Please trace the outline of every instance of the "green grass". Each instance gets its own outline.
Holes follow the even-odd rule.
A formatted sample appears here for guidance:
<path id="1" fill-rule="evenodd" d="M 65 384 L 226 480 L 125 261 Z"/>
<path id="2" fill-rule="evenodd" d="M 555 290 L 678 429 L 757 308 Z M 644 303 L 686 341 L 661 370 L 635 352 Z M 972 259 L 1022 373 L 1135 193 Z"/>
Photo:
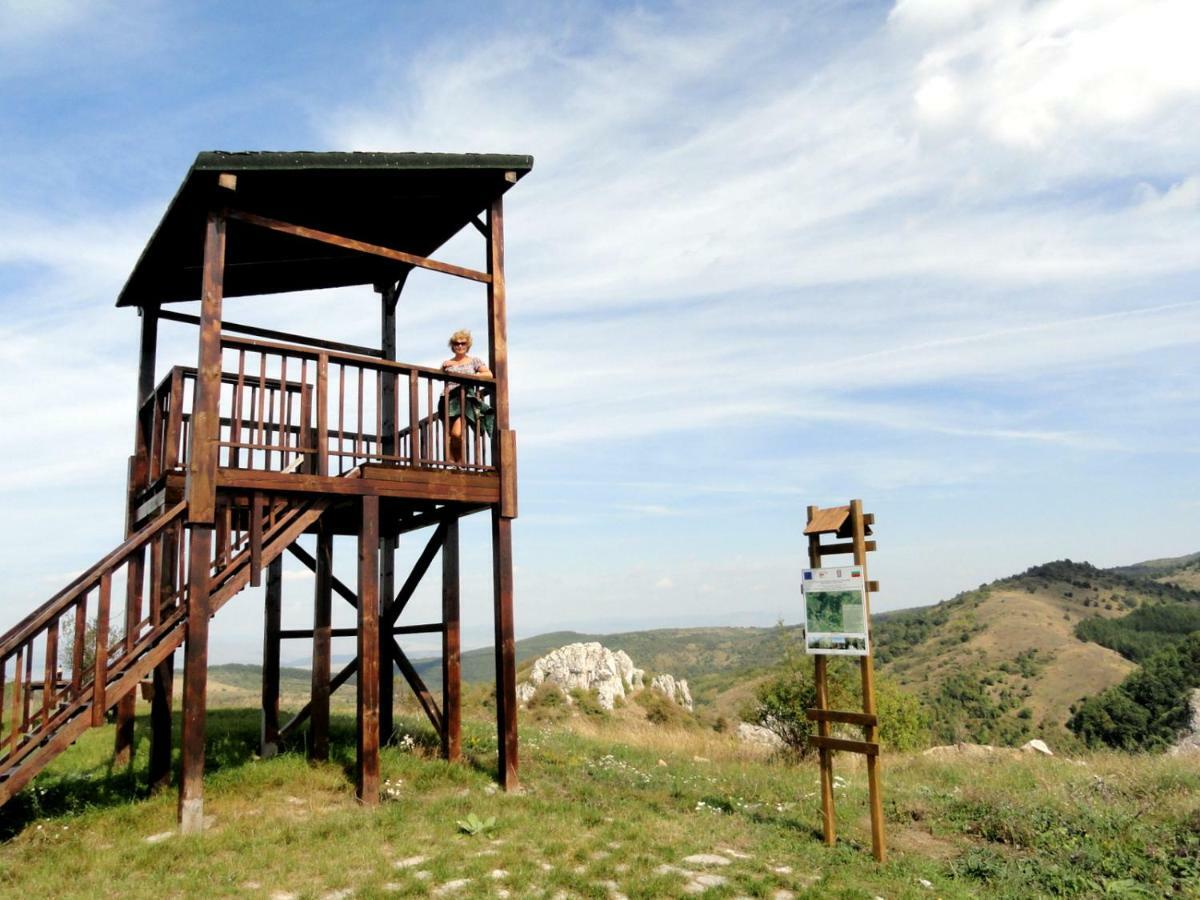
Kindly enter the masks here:
<path id="1" fill-rule="evenodd" d="M 754 756 L 719 734 L 657 728 L 628 716 L 580 718 L 522 729 L 522 792 L 510 795 L 494 790 L 495 738 L 490 723 L 471 721 L 464 726 L 465 761 L 453 766 L 436 758 L 434 734 L 415 719 L 402 719 L 399 731 L 412 736 L 412 749 L 387 748 L 381 760 L 390 798 L 372 810 L 353 800 L 351 718 L 335 715 L 331 763 L 311 765 L 298 747 L 266 762 L 256 758 L 257 712 L 252 710 L 211 711 L 205 810 L 216 819 L 204 836 L 145 841 L 174 829 L 176 794 L 142 797 L 146 745 L 140 742 L 133 774 L 110 769 L 111 727 L 91 732 L 3 810 L 0 850 L 0 895 L 25 897 L 266 896 L 279 890 L 310 898 L 349 888 L 359 897 L 427 894 L 432 886 L 469 878 L 459 896 L 543 896 L 608 897 L 612 888 L 632 898 L 686 896 L 684 869 L 725 877 L 706 897 L 768 896 L 781 889 L 812 897 L 1127 896 L 1200 895 L 1200 777 L 1193 760 L 1102 753 L 1078 762 L 1029 756 L 944 761 L 918 755 L 884 758 L 885 797 L 890 859 L 880 866 L 870 858 L 865 775 L 855 760 L 839 757 L 834 766 L 846 785 L 837 789 L 840 839 L 834 849 L 822 845 L 816 767 L 793 766 Z M 715 852 L 730 861 L 725 867 L 688 864 L 685 856 Z M 471 837 L 456 824 L 471 816 L 496 824 Z M 424 860 L 403 869 L 396 862 L 419 856 Z"/>

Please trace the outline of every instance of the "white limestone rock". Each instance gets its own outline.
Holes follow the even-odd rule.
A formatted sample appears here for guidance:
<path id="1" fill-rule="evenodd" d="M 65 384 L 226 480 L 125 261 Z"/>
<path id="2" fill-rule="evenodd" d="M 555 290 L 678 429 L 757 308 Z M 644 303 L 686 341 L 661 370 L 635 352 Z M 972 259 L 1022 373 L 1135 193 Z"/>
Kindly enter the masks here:
<path id="1" fill-rule="evenodd" d="M 738 724 L 736 733 L 739 740 L 746 743 L 777 749 L 783 747 L 784 743 L 778 734 L 770 729 L 763 726 L 744 722 Z"/>
<path id="2" fill-rule="evenodd" d="M 553 683 L 565 694 L 576 688 L 596 691 L 600 705 L 607 710 L 613 709 L 617 698 L 624 698 L 628 690 L 639 689 L 643 683 L 644 671 L 636 668 L 628 655 L 623 651 L 613 652 L 596 642 L 570 644 L 553 651 L 535 661 L 528 680 L 517 686 L 518 702 L 525 704 L 543 682 Z"/>
<path id="3" fill-rule="evenodd" d="M 1020 749 L 1025 752 L 1034 752 L 1048 756 L 1053 756 L 1054 754 L 1045 742 L 1039 739 L 1032 739 L 1022 746 Z"/>
<path id="4" fill-rule="evenodd" d="M 676 680 L 671 674 L 659 674 L 652 679 L 650 687 L 691 712 L 693 709 L 693 701 L 686 680 L 682 679 Z"/>
<path id="5" fill-rule="evenodd" d="M 1191 711 L 1190 726 L 1178 739 L 1168 752 L 1172 755 L 1200 753 L 1200 688 L 1192 692 L 1190 701 Z"/>

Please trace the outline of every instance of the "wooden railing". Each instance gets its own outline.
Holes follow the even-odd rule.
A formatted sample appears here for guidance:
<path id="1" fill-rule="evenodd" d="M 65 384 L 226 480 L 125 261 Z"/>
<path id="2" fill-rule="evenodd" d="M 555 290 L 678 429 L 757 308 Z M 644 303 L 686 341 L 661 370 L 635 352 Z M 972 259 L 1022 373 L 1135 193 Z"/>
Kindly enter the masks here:
<path id="1" fill-rule="evenodd" d="M 349 353 L 226 336 L 221 339 L 224 356 L 220 413 L 219 463 L 222 467 L 338 476 L 365 463 L 475 471 L 493 471 L 492 412 L 494 408 L 494 382 L 489 378 L 452 375 L 438 370 Z M 454 415 L 466 410 L 459 443 L 451 441 Z"/>
<path id="2" fill-rule="evenodd" d="M 0 638 L 0 697 L 7 701 L 0 705 L 0 772 L 17 763 L 59 725 L 90 703 L 92 724 L 99 724 L 113 697 L 108 693 L 130 659 L 142 654 L 165 626 L 182 618 L 186 607 L 184 591 L 173 586 L 185 584 L 182 517 L 186 506 L 182 502 L 131 537 Z M 130 623 L 125 599 L 132 586 L 136 592 L 148 588 L 150 601 L 143 617 L 140 607 Z M 149 570 L 143 564 L 147 546 L 151 549 Z M 121 598 L 114 604 L 114 583 L 121 589 Z"/>

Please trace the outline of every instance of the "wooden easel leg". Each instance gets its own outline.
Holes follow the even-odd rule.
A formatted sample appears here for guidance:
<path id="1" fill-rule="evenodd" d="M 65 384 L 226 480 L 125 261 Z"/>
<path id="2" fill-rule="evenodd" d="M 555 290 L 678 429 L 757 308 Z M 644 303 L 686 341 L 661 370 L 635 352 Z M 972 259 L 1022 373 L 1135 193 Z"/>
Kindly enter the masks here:
<path id="1" fill-rule="evenodd" d="M 496 682 L 497 720 L 499 755 L 499 781 L 504 790 L 514 790 L 519 786 L 516 706 L 511 527 L 511 520 L 501 516 L 498 508 L 492 509 Z"/>
<path id="2" fill-rule="evenodd" d="M 282 559 L 278 557 L 269 564 L 264 605 L 264 636 L 261 709 L 260 755 L 264 760 L 277 755 L 279 742 L 279 685 L 280 673 L 282 577 Z"/>
<path id="3" fill-rule="evenodd" d="M 332 565 L 333 535 L 328 523 L 323 519 L 318 523 L 316 562 L 317 566 L 314 599 L 313 652 L 310 729 L 311 740 L 310 755 L 313 760 L 324 761 L 328 759 L 329 747 L 330 687 L 331 665 Z M 362 679 L 361 670 L 357 678 Z"/>
<path id="4" fill-rule="evenodd" d="M 362 515 L 358 544 L 358 627 L 357 631 L 359 667 L 357 685 L 357 797 L 363 804 L 372 805 L 379 803 L 380 765 L 379 670 L 380 666 L 379 575 L 379 497 L 366 495 L 362 500 Z"/>
<path id="5" fill-rule="evenodd" d="M 873 854 L 877 861 L 882 862 L 886 859 L 880 773 L 880 761 L 878 755 L 867 755 L 867 767 Z M 873 662 L 871 656 L 861 657 L 860 663 L 863 688 L 863 710 L 868 714 L 877 715 L 874 691 Z M 865 740 L 876 744 L 879 738 L 877 725 L 870 725 L 865 727 Z"/>
<path id="6" fill-rule="evenodd" d="M 443 660 L 443 719 L 442 752 L 446 760 L 457 761 L 461 758 L 461 696 L 460 621 L 459 540 L 459 524 L 456 517 L 447 522 L 442 551 L 443 565 L 443 587 L 442 596 L 443 630 L 442 654 Z"/>
<path id="7" fill-rule="evenodd" d="M 212 550 L 213 530 L 211 526 L 197 524 L 192 526 L 189 544 L 189 579 L 187 632 L 185 648 L 180 789 L 178 815 L 181 834 L 194 834 L 203 831 L 203 774 L 205 753 L 207 657 L 209 625 L 209 569 Z"/>
<path id="8" fill-rule="evenodd" d="M 836 827 L 834 807 L 832 757 L 830 750 L 822 748 L 818 751 L 820 772 L 824 842 L 831 847 L 836 843 Z M 818 710 L 829 710 L 827 676 L 827 657 L 817 654 L 815 661 L 816 702 Z M 818 723 L 818 734 L 822 737 L 830 737 L 830 727 L 828 722 L 822 721 Z"/>

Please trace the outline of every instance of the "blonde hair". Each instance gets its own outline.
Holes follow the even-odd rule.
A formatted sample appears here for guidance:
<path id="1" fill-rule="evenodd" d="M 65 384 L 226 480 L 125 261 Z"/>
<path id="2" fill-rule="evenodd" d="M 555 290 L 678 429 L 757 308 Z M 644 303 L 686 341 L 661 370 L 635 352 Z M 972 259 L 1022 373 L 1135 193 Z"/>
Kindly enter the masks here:
<path id="1" fill-rule="evenodd" d="M 470 350 L 473 344 L 472 336 L 469 330 L 462 329 L 453 333 L 449 339 L 448 344 L 453 350 L 453 343 L 457 341 L 465 341 L 467 344 L 467 350 Z"/>

